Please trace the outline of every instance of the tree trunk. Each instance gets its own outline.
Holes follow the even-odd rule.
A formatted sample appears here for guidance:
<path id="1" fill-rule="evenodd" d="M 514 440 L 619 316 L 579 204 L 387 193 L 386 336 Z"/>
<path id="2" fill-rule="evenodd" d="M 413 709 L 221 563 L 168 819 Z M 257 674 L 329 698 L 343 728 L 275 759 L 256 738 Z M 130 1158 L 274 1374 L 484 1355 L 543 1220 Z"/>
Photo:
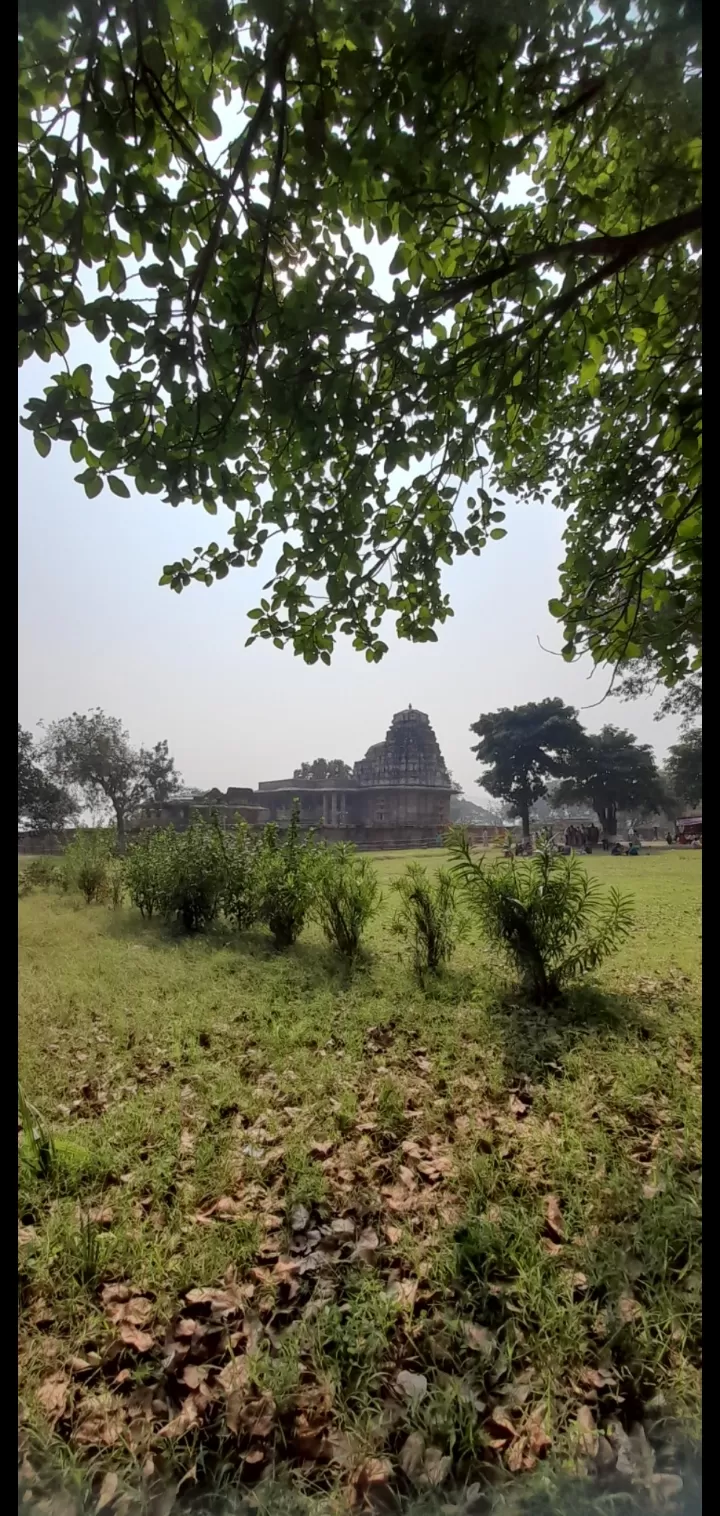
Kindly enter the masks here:
<path id="1" fill-rule="evenodd" d="M 116 808 L 117 853 L 123 855 L 126 849 L 125 826 L 125 816 L 123 812 Z"/>
<path id="2" fill-rule="evenodd" d="M 615 805 L 609 805 L 602 808 L 600 813 L 602 824 L 602 828 L 605 834 L 612 838 L 617 837 L 617 813 Z"/>
<path id="3" fill-rule="evenodd" d="M 522 825 L 522 834 L 524 839 L 529 839 L 530 835 L 530 812 L 529 803 L 525 801 L 520 803 L 519 808 L 519 813 Z"/>

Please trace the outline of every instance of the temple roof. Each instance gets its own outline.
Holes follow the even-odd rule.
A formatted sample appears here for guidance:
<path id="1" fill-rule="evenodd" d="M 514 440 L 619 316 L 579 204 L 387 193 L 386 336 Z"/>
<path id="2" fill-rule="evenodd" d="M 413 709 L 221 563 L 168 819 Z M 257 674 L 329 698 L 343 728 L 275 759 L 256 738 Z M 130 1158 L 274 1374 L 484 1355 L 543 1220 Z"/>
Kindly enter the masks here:
<path id="1" fill-rule="evenodd" d="M 380 786 L 427 787 L 447 790 L 451 789 L 451 780 L 436 737 L 427 715 L 410 707 L 397 713 L 393 717 L 384 742 L 372 745 L 368 750 L 364 759 L 355 764 L 354 773 L 361 787 Z"/>

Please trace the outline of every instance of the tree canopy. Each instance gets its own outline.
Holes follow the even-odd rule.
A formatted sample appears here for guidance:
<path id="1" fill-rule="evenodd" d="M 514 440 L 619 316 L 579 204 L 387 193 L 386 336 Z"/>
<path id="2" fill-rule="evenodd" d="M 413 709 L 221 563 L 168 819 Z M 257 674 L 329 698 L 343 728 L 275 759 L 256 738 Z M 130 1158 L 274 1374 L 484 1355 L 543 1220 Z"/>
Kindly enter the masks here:
<path id="1" fill-rule="evenodd" d="M 665 767 L 665 777 L 671 792 L 683 806 L 696 806 L 702 804 L 702 728 L 696 727 L 685 732 L 674 746 L 670 747 Z"/>
<path id="2" fill-rule="evenodd" d="M 548 793 L 548 779 L 558 779 L 570 771 L 587 739 L 574 710 L 559 699 L 547 699 L 483 715 L 469 729 L 481 740 L 472 748 L 483 768 L 479 782 L 492 795 L 505 801 L 511 813 L 520 817 L 524 836 L 530 836 L 530 811 L 533 804 Z"/>
<path id="3" fill-rule="evenodd" d="M 584 745 L 579 749 L 572 776 L 567 777 L 558 784 L 553 793 L 553 801 L 558 805 L 575 800 L 590 802 L 606 834 L 616 836 L 618 812 L 625 811 L 636 817 L 663 810 L 666 794 L 652 749 L 649 745 L 639 744 L 633 734 L 612 725 L 605 725 L 599 734 L 588 736 Z"/>
<path id="4" fill-rule="evenodd" d="M 138 809 L 149 803 L 162 801 L 175 791 L 180 781 L 165 741 L 157 743 L 153 749 L 134 749 L 121 721 L 98 708 L 84 715 L 75 713 L 49 725 L 44 744 L 44 754 L 49 767 L 63 783 L 76 789 L 89 804 L 106 806 L 113 811 L 120 844 L 124 839 L 126 823 Z"/>
<path id="5" fill-rule="evenodd" d="M 323 758 L 319 758 L 310 762 L 305 760 L 294 772 L 292 778 L 300 780 L 305 779 L 326 780 L 352 778 L 352 767 L 342 760 L 336 759 L 328 761 Z"/>
<path id="6" fill-rule="evenodd" d="M 554 497 L 566 515 L 565 556 L 551 610 L 564 625 L 564 657 L 583 650 L 614 664 L 652 651 L 665 683 L 681 679 L 700 654 L 701 0 L 486 0 L 249 0 L 25 0 L 20 9 L 20 362 L 37 354 L 52 369 L 23 419 L 43 457 L 58 442 L 68 445 L 86 495 L 141 493 L 229 512 L 229 537 L 166 567 L 161 581 L 177 590 L 276 555 L 251 633 L 327 663 L 341 631 L 372 661 L 382 657 L 385 612 L 403 637 L 428 641 L 452 610 L 441 577 L 446 564 L 504 534 L 504 496 Z M 107 380 L 69 350 L 79 327 L 101 344 Z"/>
<path id="7" fill-rule="evenodd" d="M 34 831 L 61 831 L 75 817 L 77 810 L 76 803 L 66 789 L 54 782 L 44 770 L 32 734 L 21 727 L 18 722 L 18 825 Z"/>

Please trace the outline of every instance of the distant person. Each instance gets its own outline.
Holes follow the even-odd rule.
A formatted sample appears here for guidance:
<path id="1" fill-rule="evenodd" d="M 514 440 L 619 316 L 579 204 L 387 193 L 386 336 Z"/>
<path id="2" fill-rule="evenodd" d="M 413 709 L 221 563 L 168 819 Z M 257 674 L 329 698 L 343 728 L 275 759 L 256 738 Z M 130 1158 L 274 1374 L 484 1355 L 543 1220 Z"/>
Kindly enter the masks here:
<path id="1" fill-rule="evenodd" d="M 672 833 L 668 831 L 665 839 L 668 846 L 672 846 L 674 839 Z"/>
<path id="2" fill-rule="evenodd" d="M 628 849 L 628 856 L 639 856 L 641 850 L 639 844 L 636 840 L 633 840 L 630 845 Z"/>
<path id="3" fill-rule="evenodd" d="M 618 840 L 615 844 L 611 850 L 611 856 L 620 856 L 624 855 L 624 850 L 622 846 Z"/>
<path id="4" fill-rule="evenodd" d="M 609 849 L 609 839 L 607 834 L 603 834 L 601 840 L 602 849 L 606 854 Z"/>

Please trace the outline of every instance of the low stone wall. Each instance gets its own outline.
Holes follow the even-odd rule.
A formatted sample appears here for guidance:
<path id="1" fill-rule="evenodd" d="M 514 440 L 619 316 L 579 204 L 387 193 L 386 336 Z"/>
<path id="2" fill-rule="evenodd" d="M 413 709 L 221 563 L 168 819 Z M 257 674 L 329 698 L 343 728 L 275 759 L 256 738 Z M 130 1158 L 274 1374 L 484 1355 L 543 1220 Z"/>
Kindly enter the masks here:
<path id="1" fill-rule="evenodd" d="M 68 842 L 72 841 L 75 835 L 75 830 L 71 829 L 60 835 L 53 833 L 40 833 L 18 832 L 18 856 L 35 855 L 60 855 Z"/>

